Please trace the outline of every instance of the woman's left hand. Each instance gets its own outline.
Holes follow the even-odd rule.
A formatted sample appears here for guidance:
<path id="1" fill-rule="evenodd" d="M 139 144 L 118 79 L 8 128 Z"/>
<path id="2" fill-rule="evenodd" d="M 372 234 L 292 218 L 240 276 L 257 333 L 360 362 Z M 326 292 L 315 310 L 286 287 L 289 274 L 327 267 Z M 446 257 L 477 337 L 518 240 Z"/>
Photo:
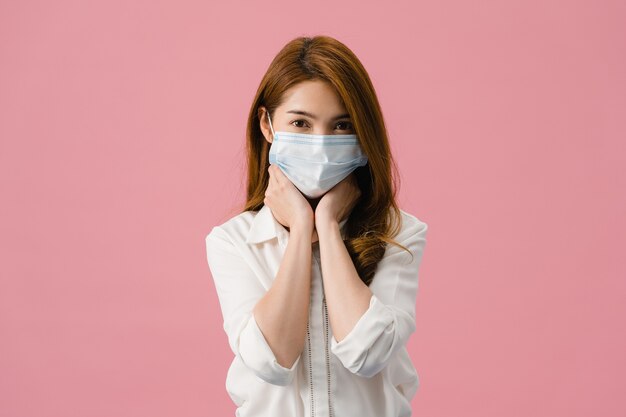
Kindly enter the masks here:
<path id="1" fill-rule="evenodd" d="M 316 225 L 322 222 L 335 221 L 339 223 L 348 217 L 354 207 L 359 200 L 362 193 L 358 185 L 355 173 L 353 172 L 326 193 L 322 197 L 316 207 L 314 215 Z"/>

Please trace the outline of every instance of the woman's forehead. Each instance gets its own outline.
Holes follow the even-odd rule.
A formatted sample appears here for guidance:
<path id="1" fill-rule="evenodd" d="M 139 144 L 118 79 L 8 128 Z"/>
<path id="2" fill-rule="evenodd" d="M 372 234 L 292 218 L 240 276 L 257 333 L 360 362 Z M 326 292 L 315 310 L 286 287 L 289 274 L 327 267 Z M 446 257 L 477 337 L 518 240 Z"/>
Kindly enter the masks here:
<path id="1" fill-rule="evenodd" d="M 278 109 L 281 113 L 294 112 L 313 119 L 320 117 L 323 118 L 334 118 L 338 116 L 347 113 L 344 105 L 340 97 L 330 83 L 319 80 L 302 82 L 292 87 L 284 93 L 282 102 Z"/>

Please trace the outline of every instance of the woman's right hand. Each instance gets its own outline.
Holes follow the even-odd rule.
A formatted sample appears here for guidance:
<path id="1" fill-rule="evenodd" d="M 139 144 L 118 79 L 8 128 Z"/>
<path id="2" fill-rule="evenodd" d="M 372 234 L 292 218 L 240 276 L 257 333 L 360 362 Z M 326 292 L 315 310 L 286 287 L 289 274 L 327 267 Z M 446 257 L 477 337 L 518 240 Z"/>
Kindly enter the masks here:
<path id="1" fill-rule="evenodd" d="M 282 225 L 291 229 L 295 227 L 309 227 L 313 232 L 314 224 L 314 212 L 310 204 L 302 194 L 281 170 L 278 166 L 273 164 L 268 167 L 268 172 L 270 176 L 268 186 L 265 192 L 264 204 L 268 206 L 271 210 L 273 215 Z"/>

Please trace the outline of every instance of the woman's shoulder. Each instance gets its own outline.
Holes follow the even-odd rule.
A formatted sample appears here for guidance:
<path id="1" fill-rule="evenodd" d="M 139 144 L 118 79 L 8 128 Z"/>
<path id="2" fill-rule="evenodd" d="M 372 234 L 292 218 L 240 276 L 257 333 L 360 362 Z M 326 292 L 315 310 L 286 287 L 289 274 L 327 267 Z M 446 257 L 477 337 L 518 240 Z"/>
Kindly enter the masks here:
<path id="1" fill-rule="evenodd" d="M 249 210 L 247 211 L 241 212 L 213 226 L 212 228 L 206 236 L 206 240 L 218 235 L 227 235 L 232 240 L 236 239 L 245 240 L 252 225 L 254 218 L 260 212 L 258 211 Z"/>
<path id="2" fill-rule="evenodd" d="M 399 244 L 408 249 L 408 252 L 395 244 L 387 245 L 385 253 L 380 262 L 382 264 L 389 262 L 396 262 L 400 259 L 407 259 L 409 264 L 416 260 L 421 259 L 421 253 L 426 243 L 426 234 L 428 229 L 428 225 L 425 221 L 413 214 L 399 208 L 400 220 L 400 227 L 398 233 L 394 236 L 390 236 L 395 243 Z M 392 216 L 395 211 L 391 210 Z M 418 256 L 414 257 L 417 252 Z M 399 259 L 397 256 L 401 254 Z"/>
<path id="3" fill-rule="evenodd" d="M 428 228 L 428 224 L 421 218 L 417 217 L 417 216 L 402 209 L 399 209 L 400 215 L 401 226 L 400 230 L 398 234 L 395 238 L 397 240 L 406 240 L 418 235 L 425 237 L 426 232 Z"/>

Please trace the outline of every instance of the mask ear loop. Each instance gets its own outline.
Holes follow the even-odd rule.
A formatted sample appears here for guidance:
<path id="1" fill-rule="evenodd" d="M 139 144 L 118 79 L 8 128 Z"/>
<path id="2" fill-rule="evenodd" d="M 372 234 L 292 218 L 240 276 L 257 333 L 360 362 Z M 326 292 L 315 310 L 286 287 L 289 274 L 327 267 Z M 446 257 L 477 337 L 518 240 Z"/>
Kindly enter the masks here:
<path id="1" fill-rule="evenodd" d="M 274 140 L 275 134 L 272 124 L 270 115 L 269 111 L 266 110 L 268 118 L 268 119 L 272 133 L 272 140 Z"/>

